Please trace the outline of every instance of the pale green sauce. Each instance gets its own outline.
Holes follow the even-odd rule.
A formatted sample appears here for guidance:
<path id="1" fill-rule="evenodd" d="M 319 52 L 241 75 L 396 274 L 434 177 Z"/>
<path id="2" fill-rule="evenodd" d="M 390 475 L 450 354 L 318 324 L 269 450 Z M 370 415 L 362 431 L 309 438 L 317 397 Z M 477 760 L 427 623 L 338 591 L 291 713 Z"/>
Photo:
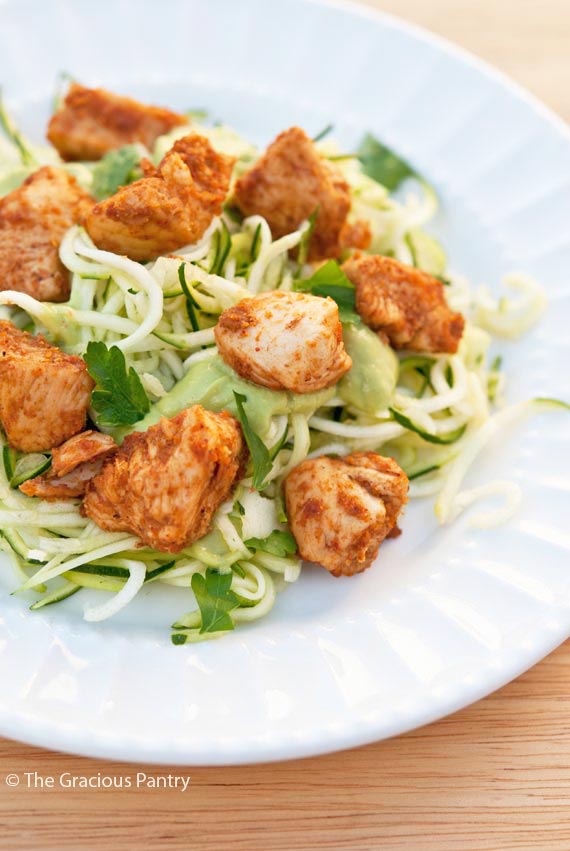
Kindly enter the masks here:
<path id="1" fill-rule="evenodd" d="M 375 414 L 387 408 L 392 403 L 398 376 L 398 358 L 390 346 L 382 342 L 376 333 L 366 326 L 345 323 L 343 327 L 343 338 L 345 347 L 353 361 L 352 369 L 337 384 L 337 393 L 345 402 L 366 413 Z"/>
<path id="2" fill-rule="evenodd" d="M 241 378 L 218 355 L 191 366 L 186 375 L 174 386 L 170 392 L 156 403 L 146 417 L 134 426 L 135 431 L 144 431 L 159 421 L 161 415 L 169 418 L 196 404 L 200 404 L 207 409 L 214 412 L 226 410 L 237 416 L 234 391 L 244 395 L 247 400 L 244 405 L 251 427 L 263 438 L 268 434 L 272 416 L 297 413 L 309 416 L 335 394 L 335 387 L 312 393 L 299 394 L 283 391 L 275 391 L 259 386 Z"/>

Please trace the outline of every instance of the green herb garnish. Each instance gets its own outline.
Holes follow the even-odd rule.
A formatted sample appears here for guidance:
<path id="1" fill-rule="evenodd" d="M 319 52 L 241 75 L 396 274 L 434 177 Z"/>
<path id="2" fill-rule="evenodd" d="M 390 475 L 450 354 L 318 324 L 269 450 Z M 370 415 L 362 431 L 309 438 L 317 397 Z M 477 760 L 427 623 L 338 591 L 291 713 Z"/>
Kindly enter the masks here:
<path id="1" fill-rule="evenodd" d="M 139 377 L 133 367 L 127 371 L 124 353 L 116 346 L 107 347 L 104 343 L 90 341 L 84 357 L 89 373 L 96 383 L 91 399 L 92 406 L 98 415 L 98 423 L 107 426 L 131 425 L 143 418 L 150 411 L 150 403 Z"/>
<path id="2" fill-rule="evenodd" d="M 295 290 L 322 297 L 330 297 L 335 300 L 339 308 L 339 317 L 342 322 L 360 323 L 360 318 L 356 312 L 355 299 L 355 290 L 354 286 L 335 260 L 329 260 L 314 273 L 310 278 L 295 282 Z"/>
<path id="3" fill-rule="evenodd" d="M 233 395 L 236 401 L 237 413 L 248 448 L 250 452 L 253 464 L 253 478 L 252 485 L 254 489 L 261 490 L 264 486 L 264 481 L 272 467 L 272 462 L 270 453 L 266 446 L 259 436 L 253 429 L 250 424 L 243 404 L 247 401 L 247 397 L 243 394 L 234 391 Z"/>
<path id="4" fill-rule="evenodd" d="M 262 551 L 276 556 L 285 557 L 297 553 L 297 544 L 292 534 L 288 531 L 273 530 L 267 538 L 263 539 L 255 538 L 250 538 L 244 542 L 248 548 Z"/>
<path id="5" fill-rule="evenodd" d="M 239 601 L 235 593 L 230 590 L 233 576 L 232 572 L 223 574 L 212 568 L 207 568 L 205 576 L 197 573 L 192 576 L 191 586 L 200 610 L 201 618 L 200 634 L 214 632 L 233 630 L 234 624 L 229 612 L 238 607 Z"/>
<path id="6" fill-rule="evenodd" d="M 362 165 L 364 173 L 382 185 L 390 191 L 395 191 L 406 178 L 415 178 L 421 180 L 420 176 L 410 164 L 370 134 L 366 134 L 358 150 L 358 157 Z"/>

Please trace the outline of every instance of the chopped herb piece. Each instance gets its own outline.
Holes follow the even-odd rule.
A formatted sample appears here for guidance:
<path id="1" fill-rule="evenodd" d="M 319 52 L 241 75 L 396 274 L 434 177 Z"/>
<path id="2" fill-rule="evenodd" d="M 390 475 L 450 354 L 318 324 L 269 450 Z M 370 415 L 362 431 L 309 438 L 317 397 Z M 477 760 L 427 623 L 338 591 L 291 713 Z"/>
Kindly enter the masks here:
<path id="1" fill-rule="evenodd" d="M 239 605 L 239 601 L 235 593 L 230 590 L 233 576 L 232 572 L 223 574 L 212 568 L 208 568 L 204 577 L 198 573 L 192 575 L 191 586 L 200 610 L 201 618 L 200 633 L 215 632 L 234 629 L 234 623 L 229 613 Z"/>
<path id="2" fill-rule="evenodd" d="M 246 442 L 250 452 L 253 464 L 253 479 L 252 484 L 254 489 L 261 490 L 264 486 L 264 481 L 272 467 L 272 460 L 268 449 L 259 436 L 253 429 L 250 424 L 243 404 L 247 401 L 247 396 L 234 391 L 234 395 L 236 403 L 238 416 Z"/>
<path id="3" fill-rule="evenodd" d="M 289 531 L 273 530 L 267 538 L 263 539 L 255 538 L 250 538 L 244 542 L 248 548 L 262 551 L 274 555 L 284 557 L 295 554 L 298 548 L 294 537 Z"/>
<path id="4" fill-rule="evenodd" d="M 280 439 L 274 447 L 270 451 L 270 457 L 273 462 L 281 450 L 286 446 L 289 428 L 287 423 L 284 431 Z"/>
<path id="5" fill-rule="evenodd" d="M 421 179 L 415 169 L 406 161 L 370 134 L 366 134 L 358 150 L 358 156 L 362 165 L 364 173 L 391 191 L 396 190 L 405 179 L 410 178 Z"/>
<path id="6" fill-rule="evenodd" d="M 103 342 L 89 341 L 84 357 L 89 373 L 96 383 L 96 387 L 92 394 L 91 403 L 98 415 L 99 424 L 110 426 L 134 424 L 144 417 L 150 409 L 150 403 L 139 377 L 133 367 L 127 371 L 124 353 L 116 346 L 107 347 Z"/>
<path id="7" fill-rule="evenodd" d="M 355 301 L 355 289 L 353 285 L 335 260 L 329 260 L 314 273 L 310 278 L 295 282 L 295 290 L 303 292 L 307 292 L 320 297 L 331 297 L 336 301 L 339 308 L 339 315 L 341 322 L 354 323 L 360 323 L 360 318 L 356 312 Z"/>
<path id="8" fill-rule="evenodd" d="M 93 180 L 90 193 L 99 201 L 115 194 L 120 187 L 128 184 L 139 176 L 134 170 L 140 161 L 141 157 L 139 150 L 135 145 L 126 145 L 116 150 L 110 151 L 95 165 L 93 172 Z"/>

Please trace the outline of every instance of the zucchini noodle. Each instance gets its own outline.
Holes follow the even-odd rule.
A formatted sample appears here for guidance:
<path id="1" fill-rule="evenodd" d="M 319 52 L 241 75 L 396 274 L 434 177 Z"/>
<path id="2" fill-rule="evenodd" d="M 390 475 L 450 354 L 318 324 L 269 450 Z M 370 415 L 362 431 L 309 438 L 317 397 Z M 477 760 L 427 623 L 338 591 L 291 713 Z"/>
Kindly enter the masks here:
<path id="1" fill-rule="evenodd" d="M 551 403 L 543 401 L 524 402 L 490 413 L 502 398 L 505 380 L 497 361 L 489 363 L 490 334 L 512 338 L 524 333 L 541 317 L 546 297 L 536 282 L 523 275 L 509 275 L 504 282 L 514 297 L 497 297 L 485 286 L 473 292 L 466 278 L 446 270 L 445 254 L 438 242 L 421 229 L 437 212 L 437 196 L 421 181 L 421 191 L 396 198 L 366 174 L 356 156 L 341 156 L 329 140 L 317 144 L 322 154 L 333 159 L 351 188 L 351 221 L 366 219 L 372 232 L 371 252 L 385 254 L 445 277 L 447 301 L 468 320 L 456 355 L 398 353 L 396 384 L 387 398 L 371 410 L 360 409 L 340 384 L 303 413 L 293 406 L 267 414 L 267 430 L 260 434 L 272 461 L 263 492 L 253 491 L 251 476 L 241 480 L 231 500 L 218 508 L 208 535 L 174 556 L 147 548 L 131 534 L 105 532 L 81 514 L 79 499 L 52 503 L 28 497 L 10 486 L 8 471 L 0 464 L 0 547 L 8 554 L 22 589 L 45 594 L 33 607 L 55 604 L 83 588 L 103 589 L 111 595 L 104 604 L 84 606 L 84 619 L 97 623 L 116 614 L 136 597 L 143 585 L 158 582 L 192 595 L 196 575 L 207 578 L 209 569 L 231 578 L 229 603 L 232 625 L 263 618 L 273 607 L 277 591 L 301 575 L 301 558 L 251 545 L 288 530 L 280 492 L 284 476 L 305 459 L 325 455 L 342 456 L 354 451 L 380 451 L 395 458 L 410 476 L 410 499 L 434 497 L 438 521 L 448 524 L 476 502 L 498 497 L 504 501 L 498 509 L 473 515 L 471 523 L 483 528 L 508 519 L 522 500 L 517 484 L 500 480 L 461 490 L 466 475 L 493 437 L 529 413 Z M 262 216 L 235 217 L 230 204 L 195 244 L 145 264 L 96 248 L 83 228 L 76 226 L 67 231 L 58 250 L 62 265 L 70 272 L 71 292 L 67 303 L 45 303 L 17 291 L 0 292 L 0 313 L 20 327 L 38 332 L 70 354 L 84 355 L 89 342 L 100 341 L 123 351 L 127 367 L 135 369 L 151 402 L 160 402 L 178 383 L 219 363 L 213 330 L 220 314 L 248 296 L 271 290 L 291 291 L 298 279 L 312 275 L 313 268 L 294 259 L 310 225 L 308 220 L 293 232 L 274 240 L 268 223 Z M 205 134 L 218 150 L 237 157 L 234 179 L 245 171 L 258 155 L 254 147 L 226 126 L 209 127 L 193 124 L 194 131 Z M 201 633 L 201 612 L 195 608 L 173 624 L 174 643 L 194 642 L 223 635 L 223 630 Z M 156 163 L 189 128 L 179 127 L 158 139 L 151 158 Z M 92 182 L 92 164 L 61 165 L 75 174 L 87 190 Z M 29 163 L 58 162 L 55 154 L 26 146 Z M 17 149 L 7 159 L 10 171 L 27 173 Z M 354 360 L 353 370 L 374 367 Z"/>

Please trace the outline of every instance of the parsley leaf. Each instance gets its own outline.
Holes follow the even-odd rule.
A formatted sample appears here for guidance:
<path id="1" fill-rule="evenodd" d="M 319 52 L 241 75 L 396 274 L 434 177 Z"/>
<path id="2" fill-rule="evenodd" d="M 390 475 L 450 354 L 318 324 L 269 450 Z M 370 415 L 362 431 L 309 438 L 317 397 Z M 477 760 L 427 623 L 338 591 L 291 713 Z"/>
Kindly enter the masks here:
<path id="1" fill-rule="evenodd" d="M 271 554 L 284 557 L 297 553 L 297 544 L 291 532 L 287 531 L 273 530 L 267 538 L 263 539 L 255 538 L 250 538 L 244 542 L 247 547 L 253 549 L 262 551 Z"/>
<path id="2" fill-rule="evenodd" d="M 250 424 L 244 408 L 244 403 L 247 402 L 247 397 L 240 393 L 234 391 L 238 418 L 240 422 L 244 436 L 252 458 L 253 464 L 253 479 L 252 484 L 254 489 L 261 490 L 265 479 L 272 467 L 272 463 L 269 451 L 259 436 L 253 429 Z"/>
<path id="3" fill-rule="evenodd" d="M 404 180 L 411 177 L 422 180 L 420 176 L 410 164 L 370 134 L 366 134 L 358 150 L 358 157 L 363 167 L 364 173 L 391 191 L 396 190 Z"/>
<path id="4" fill-rule="evenodd" d="M 115 150 L 111 151 L 104 155 L 94 168 L 93 173 L 93 180 L 90 193 L 99 201 L 112 195 L 121 187 L 133 181 L 138 175 L 133 175 L 133 171 L 140 161 L 141 157 L 138 148 L 134 145 L 127 145 Z"/>
<path id="5" fill-rule="evenodd" d="M 360 323 L 360 318 L 356 312 L 355 301 L 355 289 L 353 285 L 335 260 L 329 260 L 314 273 L 310 278 L 295 282 L 295 290 L 309 293 L 316 296 L 324 297 L 328 296 L 335 300 L 339 308 L 339 317 L 342 322 Z"/>
<path id="6" fill-rule="evenodd" d="M 96 383 L 96 387 L 92 394 L 91 403 L 98 415 L 99 424 L 110 426 L 135 424 L 150 410 L 150 403 L 139 377 L 132 366 L 127 372 L 124 354 L 116 345 L 109 348 L 102 342 L 90 341 L 84 357 L 89 373 Z"/>
<path id="7" fill-rule="evenodd" d="M 229 612 L 239 606 L 239 600 L 235 593 L 230 590 L 233 573 L 222 574 L 209 567 L 206 571 L 205 577 L 198 573 L 192 575 L 191 586 L 201 613 L 201 621 L 200 634 L 204 633 L 231 630 L 235 627 Z"/>

